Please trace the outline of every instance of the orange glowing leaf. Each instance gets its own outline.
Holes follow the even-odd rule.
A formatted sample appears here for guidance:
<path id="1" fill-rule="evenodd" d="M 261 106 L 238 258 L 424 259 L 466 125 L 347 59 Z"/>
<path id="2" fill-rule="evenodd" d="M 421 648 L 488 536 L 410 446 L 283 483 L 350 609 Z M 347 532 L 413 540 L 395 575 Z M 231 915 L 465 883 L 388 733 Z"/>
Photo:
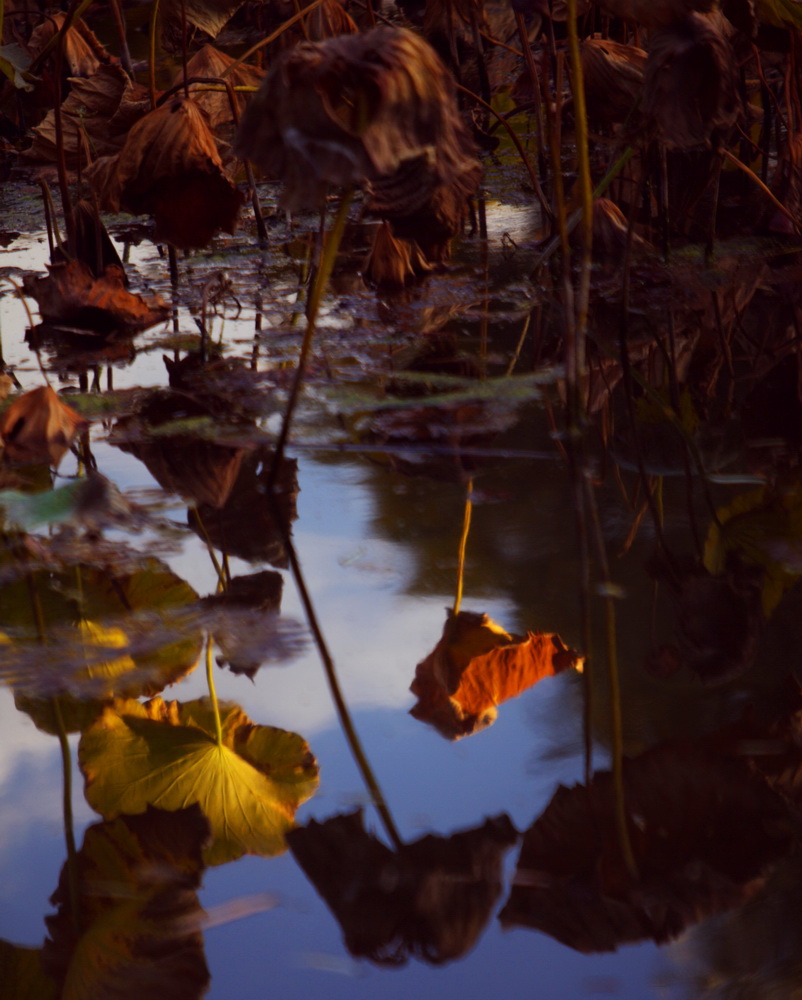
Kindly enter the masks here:
<path id="1" fill-rule="evenodd" d="M 569 668 L 581 670 L 585 659 L 574 650 L 566 647 L 558 635 L 553 633 L 528 633 L 526 639 L 508 633 L 483 614 L 469 612 L 449 613 L 442 636 L 432 653 L 418 664 L 411 690 L 420 699 L 410 712 L 414 717 L 433 725 L 447 738 L 456 739 L 487 727 L 495 721 L 498 705 L 518 695 L 545 677 L 552 676 Z"/>

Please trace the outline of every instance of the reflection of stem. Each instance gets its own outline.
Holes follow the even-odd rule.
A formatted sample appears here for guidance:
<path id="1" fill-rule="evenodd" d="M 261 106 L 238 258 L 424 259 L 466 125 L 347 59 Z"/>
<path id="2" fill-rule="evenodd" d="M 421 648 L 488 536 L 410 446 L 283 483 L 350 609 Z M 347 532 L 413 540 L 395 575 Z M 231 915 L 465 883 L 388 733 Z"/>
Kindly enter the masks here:
<path id="1" fill-rule="evenodd" d="M 388 836 L 396 849 L 400 849 L 403 844 L 383 795 L 362 747 L 340 688 L 334 663 L 327 646 L 302 574 L 299 560 L 290 536 L 289 527 L 280 508 L 273 490 L 268 490 L 268 497 L 272 513 L 288 555 L 289 562 L 304 609 L 309 627 L 315 641 L 324 669 L 340 723 L 352 754 Z"/>
<path id="2" fill-rule="evenodd" d="M 457 583 L 454 606 L 454 615 L 459 614 L 463 591 L 465 556 L 471 521 L 472 507 L 473 478 L 468 480 L 466 491 L 463 524 L 458 553 L 458 570 Z"/>
<path id="3" fill-rule="evenodd" d="M 321 255 L 319 266 L 311 287 L 307 307 L 307 322 L 297 366 L 280 433 L 276 445 L 276 450 L 267 483 L 268 490 L 272 491 L 277 479 L 283 460 L 283 455 L 294 411 L 304 377 L 306 364 L 314 335 L 319 307 L 330 277 L 344 230 L 353 194 L 353 188 L 349 188 L 344 194 Z"/>
<path id="4" fill-rule="evenodd" d="M 214 664 L 213 659 L 213 640 L 210 633 L 207 637 L 206 660 L 206 673 L 210 699 L 215 721 L 215 733 L 217 745 L 223 747 L 223 735 L 218 701 L 214 682 L 213 671 Z"/>
<path id="5" fill-rule="evenodd" d="M 216 557 L 212 544 L 201 516 L 199 506 L 195 505 L 193 509 L 194 516 L 199 527 L 211 561 L 218 577 L 218 587 L 220 591 L 224 591 L 226 587 L 226 573 Z"/>
<path id="6" fill-rule="evenodd" d="M 62 758 L 63 780 L 63 813 L 65 837 L 67 853 L 67 866 L 71 916 L 74 929 L 77 935 L 81 930 L 79 886 L 78 881 L 77 854 L 74 836 L 72 805 L 72 765 L 70 749 L 65 724 L 58 697 L 54 697 L 51 701 L 57 726 Z"/>

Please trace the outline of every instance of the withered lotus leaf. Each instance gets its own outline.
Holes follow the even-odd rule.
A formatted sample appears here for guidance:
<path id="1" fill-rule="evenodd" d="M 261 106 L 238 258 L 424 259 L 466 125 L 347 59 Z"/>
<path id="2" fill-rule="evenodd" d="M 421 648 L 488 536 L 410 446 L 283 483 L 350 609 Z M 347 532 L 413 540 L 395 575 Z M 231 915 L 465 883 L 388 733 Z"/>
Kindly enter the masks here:
<path id="1" fill-rule="evenodd" d="M 57 889 L 51 899 L 58 912 L 46 918 L 49 935 L 42 950 L 42 966 L 60 986 L 59 996 L 76 1000 L 136 1000 L 155 993 L 165 1000 L 199 1000 L 206 992 L 210 978 L 205 959 L 201 929 L 203 914 L 197 892 L 204 867 L 202 851 L 210 839 L 210 826 L 197 804 L 171 812 L 149 808 L 146 813 L 95 824 L 87 829 L 71 873 L 64 864 Z M 77 935 L 73 909 L 74 904 L 80 905 L 81 933 Z M 70 874 L 78 890 L 78 901 L 71 898 Z"/>
<path id="2" fill-rule="evenodd" d="M 511 894 L 499 917 L 503 925 L 532 927 L 583 953 L 613 951 L 623 944 L 648 939 L 661 943 L 678 936 L 686 927 L 710 915 L 738 905 L 758 889 L 773 867 L 793 846 L 793 831 L 784 802 L 739 761 L 719 758 L 696 747 L 664 745 L 624 763 L 624 798 L 628 831 L 637 870 L 633 875 L 624 862 L 616 822 L 613 776 L 608 772 L 598 772 L 589 786 L 560 787 L 542 815 L 525 834 Z"/>
<path id="3" fill-rule="evenodd" d="M 150 102 L 147 88 L 132 81 L 118 64 L 102 65 L 88 78 L 72 78 L 70 91 L 61 106 L 64 151 L 68 166 L 73 167 L 87 162 L 87 150 L 98 157 L 112 155 L 120 150 L 131 127 L 150 110 Z M 55 112 L 50 109 L 44 119 L 33 131 L 33 144 L 23 155 L 33 160 L 55 162 L 57 158 Z M 85 132 L 86 142 L 81 139 L 81 131 Z"/>
<path id="4" fill-rule="evenodd" d="M 339 0 L 324 0 L 321 4 L 313 9 L 304 19 L 307 33 L 310 41 L 319 41 L 347 34 L 357 34 L 359 30 L 353 19 Z"/>
<path id="5" fill-rule="evenodd" d="M 244 63 L 240 63 L 233 69 L 229 70 L 234 62 L 233 58 L 210 44 L 206 44 L 188 60 L 186 68 L 186 77 L 221 78 L 228 70 L 227 77 L 232 87 L 258 87 L 262 79 L 263 71 Z M 233 114 L 228 94 L 225 90 L 210 90 L 208 84 L 190 84 L 190 93 L 193 100 L 206 113 L 210 129 L 215 130 L 233 122 Z M 236 92 L 235 97 L 238 114 L 243 114 L 247 99 L 244 93 Z M 173 86 L 183 82 L 183 69 L 174 77 Z"/>
<path id="6" fill-rule="evenodd" d="M 628 119 L 640 98 L 643 89 L 644 71 L 647 55 L 643 49 L 600 38 L 588 38 L 583 41 L 581 48 L 582 69 L 585 85 L 588 117 L 607 123 L 621 123 Z"/>
<path id="7" fill-rule="evenodd" d="M 243 0 L 164 0 L 162 11 L 163 25 L 163 41 L 167 41 L 169 51 L 180 51 L 182 32 L 182 20 L 185 16 L 187 24 L 199 29 L 211 38 L 215 38 L 223 27 L 242 4 Z"/>
<path id="8" fill-rule="evenodd" d="M 359 35 L 343 36 L 319 43 L 303 43 L 280 56 L 243 117 L 234 151 L 249 158 L 285 184 L 284 204 L 290 209 L 319 204 L 328 185 L 371 184 L 375 212 L 392 218 L 425 217 L 435 231 L 431 238 L 438 244 L 456 231 L 470 196 L 478 186 L 481 170 L 456 105 L 453 82 L 433 48 L 410 30 L 380 27 Z"/>
<path id="9" fill-rule="evenodd" d="M 610 15 L 634 22 L 645 27 L 652 28 L 670 25 L 682 19 L 693 11 L 708 12 L 715 6 L 715 0 L 599 0 L 599 6 Z"/>
<path id="10" fill-rule="evenodd" d="M 445 837 L 430 835 L 392 851 L 365 829 L 360 810 L 295 829 L 287 837 L 291 852 L 342 927 L 347 948 L 354 956 L 367 958 L 379 964 L 402 965 L 412 956 L 438 965 L 459 958 L 473 947 L 489 918 L 501 890 L 503 856 L 517 839 L 517 833 L 506 814 L 489 819 L 482 826 Z"/>
<path id="11" fill-rule="evenodd" d="M 125 289 L 124 271 L 116 264 L 107 265 L 100 277 L 95 277 L 88 265 L 79 259 L 48 265 L 49 274 L 45 276 L 25 276 L 24 290 L 36 300 L 43 320 L 52 323 L 60 323 L 104 334 L 116 331 L 133 332 L 143 330 L 165 320 L 169 315 L 169 308 L 158 295 L 148 300 Z"/>
<path id="12" fill-rule="evenodd" d="M 156 238 L 165 240 L 182 249 L 205 247 L 217 231 L 234 232 L 244 195 L 225 173 L 215 141 L 203 112 L 192 99 L 174 98 L 151 112 L 131 128 L 120 154 L 99 159 L 86 172 L 97 195 L 101 208 L 113 212 L 123 210 L 136 214 L 154 214 L 156 223 Z"/>
<path id="13" fill-rule="evenodd" d="M 91 30 L 80 18 L 72 22 L 65 35 L 63 43 L 64 61 L 71 77 L 91 77 L 101 65 L 110 63 L 112 58 Z M 28 43 L 30 54 L 35 58 L 42 52 L 51 39 L 63 26 L 66 16 L 62 11 L 48 14 L 44 21 L 34 29 Z"/>
<path id="14" fill-rule="evenodd" d="M 455 615 L 449 612 L 442 636 L 432 653 L 418 665 L 411 690 L 419 699 L 410 712 L 416 718 L 434 725 L 441 734 L 451 739 L 457 739 L 487 727 L 495 721 L 499 704 L 518 695 L 545 677 L 554 675 L 570 668 L 581 669 L 585 660 L 574 650 L 567 648 L 557 634 L 529 632 L 525 639 L 508 633 L 489 619 L 487 615 L 461 611 Z"/>
<path id="15" fill-rule="evenodd" d="M 643 117 L 650 121 L 660 141 L 668 148 L 687 149 L 701 145 L 709 145 L 714 132 L 725 133 L 735 125 L 742 111 L 738 88 L 738 66 L 736 56 L 718 21 L 710 17 L 692 13 L 680 21 L 654 31 L 650 36 L 644 82 Z"/>
<path id="16" fill-rule="evenodd" d="M 48 463 L 56 467 L 79 433 L 88 426 L 88 421 L 62 401 L 61 397 L 49 386 L 43 386 L 25 393 L 11 403 L 0 418 L 0 436 L 6 457 L 16 463 Z"/>

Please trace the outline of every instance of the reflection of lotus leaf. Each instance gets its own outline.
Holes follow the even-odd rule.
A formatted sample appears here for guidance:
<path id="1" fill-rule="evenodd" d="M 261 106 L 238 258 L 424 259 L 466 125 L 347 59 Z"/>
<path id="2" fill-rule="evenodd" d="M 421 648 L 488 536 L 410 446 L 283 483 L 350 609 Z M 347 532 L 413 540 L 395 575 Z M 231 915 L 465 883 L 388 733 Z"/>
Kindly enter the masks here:
<path id="1" fill-rule="evenodd" d="M 149 804 L 172 811 L 197 801 L 212 827 L 213 841 L 206 855 L 208 864 L 220 864 L 248 853 L 271 856 L 285 850 L 285 834 L 293 825 L 294 814 L 299 805 L 313 794 L 318 782 L 318 768 L 306 742 L 297 734 L 253 724 L 236 704 L 221 705 L 223 744 L 216 743 L 214 715 L 206 699 L 182 704 L 156 698 L 144 705 L 134 701 L 118 702 L 114 708 L 109 707 L 81 739 L 78 758 L 86 778 L 86 795 L 90 805 L 107 818 L 143 812 Z"/>
<path id="2" fill-rule="evenodd" d="M 169 628 L 161 627 L 162 615 L 194 603 L 197 596 L 192 588 L 156 559 L 145 559 L 141 570 L 115 577 L 107 568 L 78 566 L 56 573 L 43 571 L 32 573 L 0 587 L 0 621 L 8 639 L 0 649 L 0 671 L 13 679 L 19 690 L 29 697 L 49 697 L 69 691 L 78 698 L 97 699 L 151 695 L 195 668 L 200 649 L 200 633 L 196 624 L 170 619 Z M 33 589 L 42 621 L 36 620 L 29 587 Z M 44 643 L 38 630 L 44 624 Z"/>
<path id="3" fill-rule="evenodd" d="M 62 1000 L 136 1000 L 155 995 L 162 1000 L 196 1000 L 207 991 L 209 980 L 200 929 L 203 912 L 196 893 L 203 868 L 202 851 L 209 838 L 209 826 L 197 805 L 170 813 L 151 808 L 143 815 L 95 824 L 86 831 L 83 846 L 74 861 L 74 878 L 78 888 L 82 933 L 76 938 L 71 905 L 70 876 L 67 864 L 62 870 L 59 886 L 52 899 L 59 911 L 47 919 L 49 934 L 42 953 L 44 968 L 60 983 Z"/>

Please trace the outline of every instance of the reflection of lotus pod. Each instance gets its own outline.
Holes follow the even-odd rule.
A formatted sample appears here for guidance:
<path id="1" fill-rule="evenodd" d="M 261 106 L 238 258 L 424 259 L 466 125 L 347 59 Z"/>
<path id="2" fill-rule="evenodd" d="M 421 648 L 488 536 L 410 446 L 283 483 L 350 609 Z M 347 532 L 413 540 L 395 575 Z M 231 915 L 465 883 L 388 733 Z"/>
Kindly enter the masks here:
<path id="1" fill-rule="evenodd" d="M 604 11 L 613 16 L 636 22 L 642 26 L 651 28 L 669 25 L 682 19 L 690 13 L 696 11 L 707 12 L 713 8 L 716 0 L 599 0 L 599 5 Z"/>
<path id="2" fill-rule="evenodd" d="M 590 118 L 607 123 L 622 123 L 630 116 L 642 92 L 646 52 L 635 46 L 621 44 L 604 39 L 592 38 L 583 40 L 581 49 L 582 69 L 585 84 L 588 114 Z"/>
<path id="3" fill-rule="evenodd" d="M 429 835 L 393 852 L 364 829 L 361 810 L 291 831 L 287 838 L 292 853 L 341 925 L 349 952 L 381 964 L 402 965 L 411 955 L 437 965 L 461 957 L 472 948 L 487 922 L 501 889 L 501 865 L 504 854 L 518 836 L 507 815 L 490 818 L 480 827 L 444 837 Z"/>
<path id="4" fill-rule="evenodd" d="M 700 145 L 709 145 L 713 133 L 728 130 L 734 126 L 742 109 L 738 93 L 737 63 L 730 44 L 714 19 L 691 13 L 682 21 L 654 32 L 650 36 L 644 83 L 644 117 L 651 121 L 657 132 L 659 140 L 668 148 L 686 149 Z"/>
<path id="5" fill-rule="evenodd" d="M 285 182 L 285 204 L 290 210 L 320 202 L 329 184 L 348 185 L 370 182 L 377 192 L 411 167 L 416 180 L 414 201 L 399 211 L 381 201 L 390 215 L 417 213 L 428 203 L 431 223 L 454 233 L 468 198 L 477 187 L 481 170 L 456 106 L 452 79 L 431 46 L 409 30 L 381 27 L 360 35 L 342 36 L 322 43 L 302 43 L 278 59 L 242 120 L 235 150 Z"/>

